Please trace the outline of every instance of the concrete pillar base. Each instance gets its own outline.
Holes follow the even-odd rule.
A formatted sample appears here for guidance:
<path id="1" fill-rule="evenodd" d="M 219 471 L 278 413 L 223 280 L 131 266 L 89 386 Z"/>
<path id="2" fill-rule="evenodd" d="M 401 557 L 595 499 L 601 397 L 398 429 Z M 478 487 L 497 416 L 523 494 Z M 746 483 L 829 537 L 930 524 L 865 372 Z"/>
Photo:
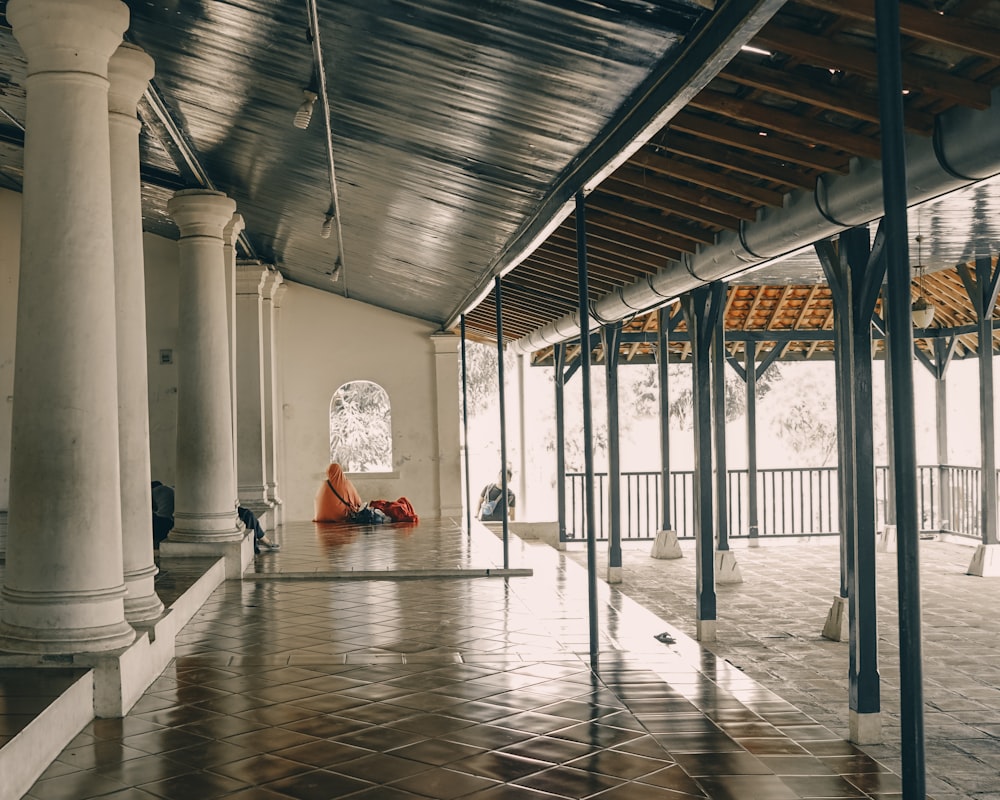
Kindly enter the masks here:
<path id="1" fill-rule="evenodd" d="M 886 525 L 877 543 L 876 552 L 893 553 L 897 551 L 897 525 Z"/>
<path id="2" fill-rule="evenodd" d="M 5 562 L 7 535 L 7 510 L 0 510 L 0 562 Z"/>
<path id="3" fill-rule="evenodd" d="M 716 584 L 738 584 L 743 582 L 743 580 L 736 557 L 734 552 L 730 550 L 715 552 L 715 562 Z"/>
<path id="4" fill-rule="evenodd" d="M 622 575 L 623 571 L 622 567 L 615 567 L 609 566 L 607 569 L 607 573 L 606 582 L 609 584 L 621 584 L 623 579 Z"/>
<path id="5" fill-rule="evenodd" d="M 696 620 L 696 639 L 701 642 L 714 642 L 717 638 L 717 620 Z"/>
<path id="6" fill-rule="evenodd" d="M 882 743 L 881 713 L 877 712 L 871 713 L 859 713 L 850 709 L 849 714 L 849 741 L 855 744 L 868 745 Z"/>
<path id="7" fill-rule="evenodd" d="M 825 638 L 832 641 L 847 641 L 849 634 L 848 609 L 848 599 L 838 595 L 834 597 L 833 603 L 829 612 L 821 635 Z"/>
<path id="8" fill-rule="evenodd" d="M 751 528 L 747 542 L 748 542 L 748 547 L 753 548 L 757 548 L 761 546 L 761 540 L 759 536 L 756 528 Z"/>
<path id="9" fill-rule="evenodd" d="M 172 542 L 169 538 L 160 544 L 160 551 L 162 556 L 182 558 L 189 557 L 203 558 L 222 557 L 224 561 L 226 579 L 240 579 L 253 560 L 253 534 L 245 531 L 242 538 L 234 541 L 212 542 Z"/>
<path id="10" fill-rule="evenodd" d="M 1000 544 L 979 544 L 977 548 L 967 571 L 968 575 L 983 577 L 1000 577 Z"/>
<path id="11" fill-rule="evenodd" d="M 680 547 L 676 531 L 672 530 L 659 530 L 651 548 L 650 557 L 657 559 L 677 559 L 683 557 L 683 553 Z"/>

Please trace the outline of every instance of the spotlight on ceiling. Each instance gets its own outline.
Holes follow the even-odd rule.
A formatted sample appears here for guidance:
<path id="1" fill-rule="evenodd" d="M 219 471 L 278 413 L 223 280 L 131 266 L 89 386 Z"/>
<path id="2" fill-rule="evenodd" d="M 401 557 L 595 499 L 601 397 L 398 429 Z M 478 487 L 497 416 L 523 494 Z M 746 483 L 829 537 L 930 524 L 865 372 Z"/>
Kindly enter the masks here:
<path id="1" fill-rule="evenodd" d="M 330 238 L 332 232 L 335 219 L 335 212 L 331 209 L 325 216 L 321 229 L 321 236 L 324 240 Z"/>
<path id="2" fill-rule="evenodd" d="M 303 129 L 307 128 L 311 120 L 315 103 L 318 96 L 315 92 L 305 89 L 303 92 L 304 99 L 298 108 L 293 119 L 293 124 L 296 128 Z"/>
<path id="3" fill-rule="evenodd" d="M 330 281 L 336 283 L 339 279 L 341 275 L 342 271 L 342 262 L 339 256 L 335 261 L 333 268 L 329 274 Z"/>

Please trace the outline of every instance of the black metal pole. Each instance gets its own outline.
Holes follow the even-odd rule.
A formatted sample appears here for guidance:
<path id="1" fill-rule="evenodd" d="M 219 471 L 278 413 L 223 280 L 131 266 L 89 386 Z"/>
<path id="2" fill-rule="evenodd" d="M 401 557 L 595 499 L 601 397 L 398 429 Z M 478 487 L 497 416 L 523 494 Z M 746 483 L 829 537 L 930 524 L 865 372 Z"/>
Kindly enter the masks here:
<path id="1" fill-rule="evenodd" d="M 698 639 L 715 640 L 717 613 L 717 600 L 715 588 L 714 549 L 715 544 L 714 529 L 712 456 L 711 395 L 712 389 L 710 352 L 716 318 L 721 304 L 722 284 L 715 283 L 698 287 L 682 298 L 682 305 L 692 344 L 694 459 L 694 514 L 696 545 L 696 619 Z"/>
<path id="2" fill-rule="evenodd" d="M 980 243 L 981 252 L 977 252 L 975 265 L 978 296 L 974 305 L 977 311 L 979 376 L 980 392 L 981 473 L 982 543 L 987 546 L 999 543 L 997 482 L 988 478 L 996 475 L 996 428 L 994 406 L 995 390 L 993 360 L 992 309 L 995 301 L 991 293 L 992 261 L 988 244 Z"/>
<path id="3" fill-rule="evenodd" d="M 498 359 L 498 388 L 499 402 L 501 459 L 500 472 L 502 499 L 504 510 L 502 521 L 503 562 L 504 569 L 509 569 L 509 511 L 508 504 L 507 453 L 506 422 L 504 354 L 502 319 L 502 299 L 501 278 L 498 274 L 495 278 L 495 294 L 496 328 Z"/>
<path id="4" fill-rule="evenodd" d="M 578 290 L 581 352 L 585 470 L 585 499 L 587 538 L 589 640 L 591 665 L 596 669 L 599 650 L 599 635 L 597 613 L 596 540 L 595 485 L 593 448 L 593 424 L 591 404 L 591 362 L 589 322 L 589 289 L 586 242 L 586 219 L 585 198 L 582 192 L 576 194 L 576 225 L 578 276 Z"/>
<path id="5" fill-rule="evenodd" d="M 757 366 L 756 362 L 757 342 L 745 342 L 745 367 L 747 456 L 748 476 L 748 532 L 751 546 L 758 544 L 759 531 L 757 485 L 758 481 L 757 462 L 756 392 L 757 376 Z"/>
<path id="6" fill-rule="evenodd" d="M 465 492 L 466 526 L 467 533 L 471 534 L 471 522 L 472 518 L 469 452 L 468 440 L 469 436 L 468 429 L 468 387 L 467 354 L 466 321 L 465 315 L 463 313 L 460 318 L 461 350 L 462 382 L 462 409 Z"/>
<path id="7" fill-rule="evenodd" d="M 716 511 L 717 549 L 721 552 L 729 550 L 728 490 L 728 473 L 726 453 L 726 419 L 725 374 L 726 363 L 725 350 L 725 323 L 724 314 L 720 313 L 713 332 L 713 343 L 711 349 L 713 439 L 715 454 Z"/>
<path id="8" fill-rule="evenodd" d="M 661 460 L 661 530 L 672 530 L 670 471 L 670 445 L 669 422 L 670 418 L 669 377 L 669 335 L 670 307 L 666 306 L 658 310 L 658 338 L 657 355 L 659 391 L 660 438 Z"/>
<path id="9" fill-rule="evenodd" d="M 609 481 L 608 494 L 609 523 L 608 578 L 609 582 L 618 579 L 619 575 L 612 570 L 620 570 L 622 566 L 621 534 L 622 530 L 621 473 L 620 454 L 619 397 L 618 372 L 620 343 L 622 326 L 621 321 L 603 326 L 602 336 L 605 353 L 606 396 L 608 431 L 608 477 Z"/>
<path id="10" fill-rule="evenodd" d="M 875 0 L 883 189 L 886 232 L 888 292 L 890 307 L 887 328 L 889 352 L 892 363 L 895 425 L 897 549 L 900 667 L 900 706 L 903 800 L 924 800 L 926 789 L 922 673 L 921 612 L 919 572 L 919 524 L 917 508 L 917 474 L 912 356 L 913 336 L 910 308 L 911 282 L 908 259 L 907 192 L 899 19 L 899 0 Z"/>
<path id="11" fill-rule="evenodd" d="M 554 344 L 553 357 L 554 361 L 555 407 L 556 441 L 556 479 L 559 539 L 561 543 L 567 541 L 566 520 L 566 484 L 565 439 L 565 375 L 566 347 L 565 343 Z"/>

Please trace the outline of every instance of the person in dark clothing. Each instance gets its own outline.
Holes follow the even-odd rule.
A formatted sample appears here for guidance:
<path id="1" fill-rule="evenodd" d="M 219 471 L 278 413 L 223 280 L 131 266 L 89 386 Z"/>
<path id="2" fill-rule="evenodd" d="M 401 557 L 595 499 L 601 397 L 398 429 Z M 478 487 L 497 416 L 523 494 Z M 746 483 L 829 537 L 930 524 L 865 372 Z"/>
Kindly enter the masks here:
<path id="1" fill-rule="evenodd" d="M 506 503 L 502 498 L 502 473 L 497 482 L 488 484 L 483 490 L 479 499 L 479 504 L 475 515 L 483 521 L 502 521 L 506 512 L 510 521 L 514 521 L 515 515 L 515 493 L 508 488 Z M 507 476 L 508 487 L 512 476 L 512 470 L 508 467 L 506 472 Z"/>
<path id="2" fill-rule="evenodd" d="M 166 539 L 174 524 L 174 489 L 155 480 L 151 482 L 152 506 L 152 524 L 154 544 L 154 548 L 158 549 L 161 542 Z M 269 539 L 253 512 L 243 506 L 238 506 L 237 511 L 239 517 L 248 530 L 252 530 L 254 534 L 254 552 L 259 554 L 262 550 L 277 550 L 281 547 Z"/>

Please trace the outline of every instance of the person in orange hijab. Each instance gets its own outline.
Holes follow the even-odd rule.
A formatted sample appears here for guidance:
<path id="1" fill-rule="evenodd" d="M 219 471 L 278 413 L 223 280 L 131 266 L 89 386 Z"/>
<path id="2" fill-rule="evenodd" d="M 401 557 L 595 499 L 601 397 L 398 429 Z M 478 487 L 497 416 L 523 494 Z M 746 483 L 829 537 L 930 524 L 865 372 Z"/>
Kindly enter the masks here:
<path id="1" fill-rule="evenodd" d="M 356 489 L 349 479 L 345 476 L 340 465 L 332 462 L 327 469 L 327 479 L 319 488 L 315 498 L 315 511 L 314 522 L 338 522 L 347 521 L 353 513 L 358 511 L 363 505 L 360 497 Z"/>

